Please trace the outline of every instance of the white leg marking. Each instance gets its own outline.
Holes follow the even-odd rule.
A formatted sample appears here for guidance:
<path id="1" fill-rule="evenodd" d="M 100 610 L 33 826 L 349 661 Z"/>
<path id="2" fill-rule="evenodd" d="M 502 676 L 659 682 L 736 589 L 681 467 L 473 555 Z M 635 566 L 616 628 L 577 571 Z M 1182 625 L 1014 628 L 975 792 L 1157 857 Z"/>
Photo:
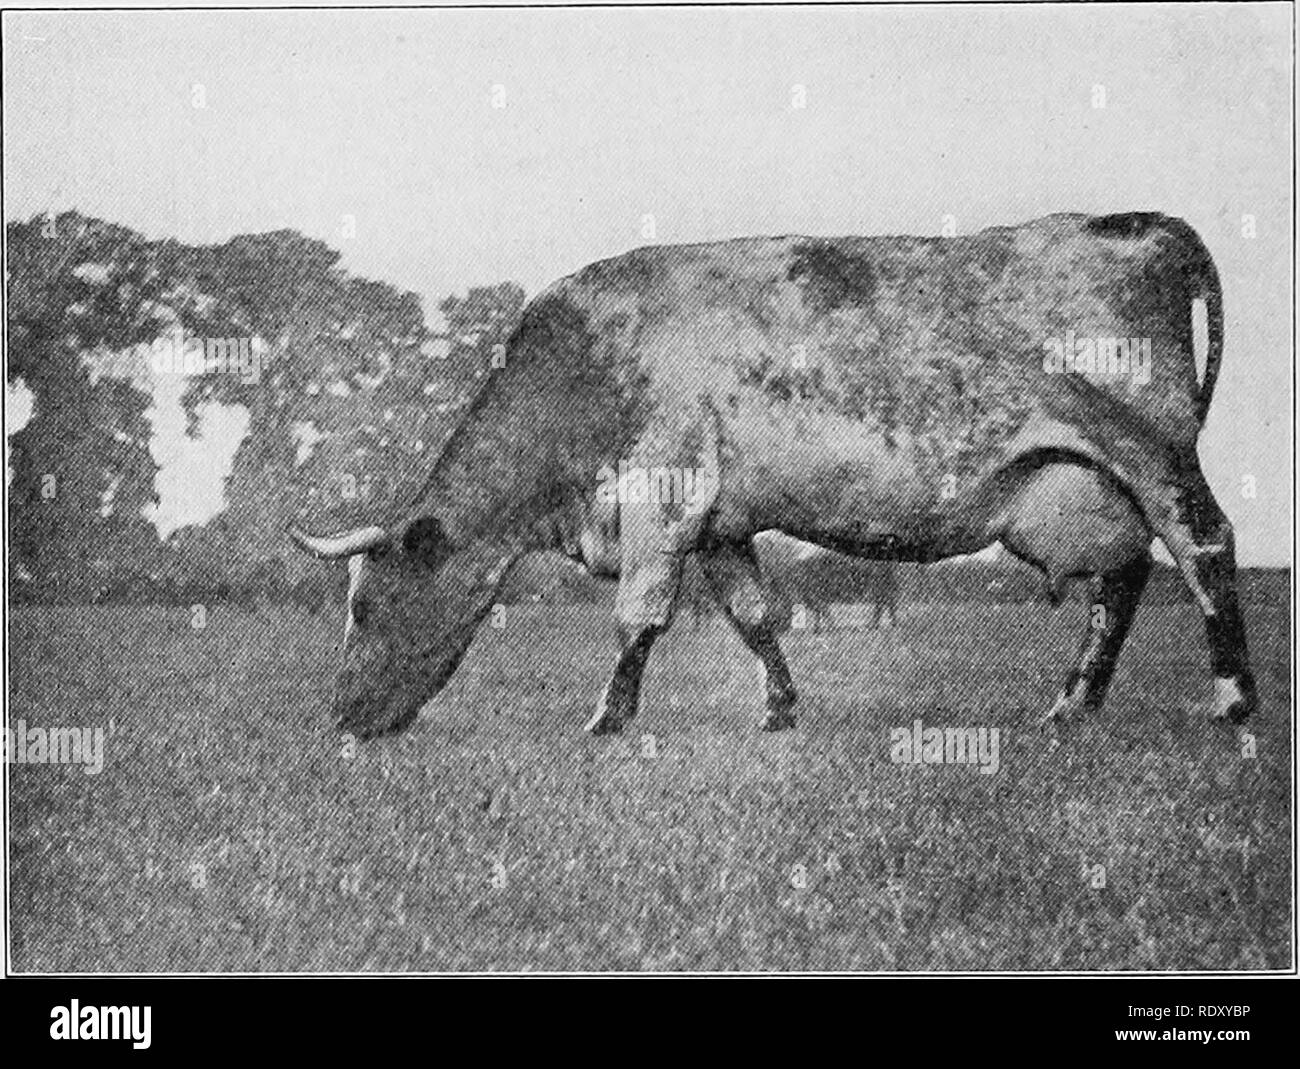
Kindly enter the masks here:
<path id="1" fill-rule="evenodd" d="M 1237 681 L 1233 678 L 1215 677 L 1213 703 L 1210 715 L 1212 719 L 1225 719 L 1234 704 L 1244 701 L 1245 697 Z"/>
<path id="2" fill-rule="evenodd" d="M 599 700 L 595 713 L 586 724 L 583 730 L 589 733 L 596 731 L 605 725 L 607 715 L 609 694 L 614 684 L 614 679 L 612 678 L 607 683 Z"/>

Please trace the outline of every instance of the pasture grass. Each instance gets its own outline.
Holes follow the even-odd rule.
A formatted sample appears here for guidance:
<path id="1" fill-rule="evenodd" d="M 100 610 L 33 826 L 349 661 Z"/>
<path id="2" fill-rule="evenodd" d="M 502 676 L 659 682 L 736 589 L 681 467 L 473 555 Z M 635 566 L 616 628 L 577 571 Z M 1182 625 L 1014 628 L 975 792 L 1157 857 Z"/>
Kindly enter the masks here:
<path id="1" fill-rule="evenodd" d="M 1245 607 L 1263 701 L 1252 759 L 1232 729 L 1212 727 L 1194 711 L 1210 683 L 1201 623 L 1190 605 L 1143 606 L 1103 714 L 1052 733 L 1036 728 L 1073 656 L 1084 620 L 1081 606 L 909 605 L 896 633 L 844 629 L 783 639 L 802 697 L 795 731 L 760 735 L 756 664 L 719 618 L 694 632 L 684 618 L 655 648 L 638 723 L 620 739 L 591 739 L 579 733 L 613 662 L 605 609 L 542 605 L 507 608 L 504 629 L 484 628 L 457 676 L 408 733 L 348 749 L 326 717 L 340 621 L 287 610 L 210 609 L 205 629 L 195 630 L 185 609 L 20 607 L 11 618 L 11 717 L 35 725 L 111 726 L 101 775 L 61 766 L 10 766 L 12 966 L 18 971 L 847 970 L 1226 970 L 1290 968 L 1291 928 L 1289 576 Z M 927 724 L 999 727 L 1000 771 L 890 763 L 890 731 L 920 718 Z"/>

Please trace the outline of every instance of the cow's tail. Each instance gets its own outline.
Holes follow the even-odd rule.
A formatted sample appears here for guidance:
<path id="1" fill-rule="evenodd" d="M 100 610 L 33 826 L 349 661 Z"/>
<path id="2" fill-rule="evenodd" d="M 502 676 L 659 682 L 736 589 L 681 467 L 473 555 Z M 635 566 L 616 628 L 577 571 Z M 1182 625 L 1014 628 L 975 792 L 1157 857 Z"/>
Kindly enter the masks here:
<path id="1" fill-rule="evenodd" d="M 1195 405 L 1195 412 L 1199 424 L 1204 425 L 1212 399 L 1221 364 L 1224 336 L 1222 289 L 1217 268 L 1208 250 L 1195 230 L 1189 224 L 1181 223 L 1180 230 L 1184 275 L 1191 300 L 1202 299 L 1206 305 L 1207 345 L 1204 371 Z"/>

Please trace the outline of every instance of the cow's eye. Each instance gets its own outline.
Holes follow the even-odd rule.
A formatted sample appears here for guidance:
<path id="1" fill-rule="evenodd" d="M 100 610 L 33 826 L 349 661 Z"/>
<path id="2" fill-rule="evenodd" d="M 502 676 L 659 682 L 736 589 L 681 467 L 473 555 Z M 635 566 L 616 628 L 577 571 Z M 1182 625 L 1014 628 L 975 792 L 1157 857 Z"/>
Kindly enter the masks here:
<path id="1" fill-rule="evenodd" d="M 354 622 L 358 625 L 364 625 L 370 613 L 370 604 L 368 600 L 364 598 L 358 597 L 353 600 L 351 609 Z"/>
<path id="2" fill-rule="evenodd" d="M 433 564 L 443 556 L 446 542 L 441 523 L 435 517 L 422 517 L 415 520 L 407 527 L 403 537 L 403 547 L 407 555 L 428 564 Z"/>

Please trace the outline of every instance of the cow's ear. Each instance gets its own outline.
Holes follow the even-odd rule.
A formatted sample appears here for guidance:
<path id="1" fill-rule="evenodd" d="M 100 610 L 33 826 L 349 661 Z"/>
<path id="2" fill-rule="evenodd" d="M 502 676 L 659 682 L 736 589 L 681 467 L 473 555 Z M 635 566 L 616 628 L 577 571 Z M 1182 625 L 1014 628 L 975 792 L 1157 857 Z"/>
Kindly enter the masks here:
<path id="1" fill-rule="evenodd" d="M 446 541 L 445 535 L 441 524 L 435 517 L 420 517 L 408 524 L 403 534 L 402 543 L 404 552 L 409 556 L 426 561 L 432 561 L 438 557 Z"/>

